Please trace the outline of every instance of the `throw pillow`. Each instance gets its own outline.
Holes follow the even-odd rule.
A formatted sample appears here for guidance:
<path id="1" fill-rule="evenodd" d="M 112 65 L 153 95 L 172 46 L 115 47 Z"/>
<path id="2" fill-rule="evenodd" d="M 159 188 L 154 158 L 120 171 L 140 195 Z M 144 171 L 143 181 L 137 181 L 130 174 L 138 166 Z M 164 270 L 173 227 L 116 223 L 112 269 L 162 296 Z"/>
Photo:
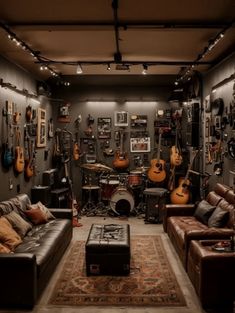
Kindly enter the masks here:
<path id="1" fill-rule="evenodd" d="M 229 217 L 229 211 L 227 211 L 223 209 L 218 205 L 211 216 L 208 221 L 208 226 L 211 227 L 225 227 L 228 221 Z"/>
<path id="2" fill-rule="evenodd" d="M 28 231 L 32 229 L 32 225 L 23 219 L 19 214 L 14 211 L 13 211 L 8 214 L 4 215 L 4 216 L 10 223 L 15 230 L 20 236 L 22 238 L 25 236 Z"/>
<path id="3" fill-rule="evenodd" d="M 194 214 L 195 218 L 201 222 L 206 225 L 208 224 L 208 221 L 210 217 L 215 209 L 215 206 L 213 206 L 206 201 L 207 200 L 203 200 L 198 203 L 198 204 Z"/>
<path id="4" fill-rule="evenodd" d="M 45 213 L 38 207 L 37 208 L 33 208 L 25 211 L 26 216 L 27 216 L 34 225 L 43 224 L 47 222 L 48 221 Z"/>
<path id="5" fill-rule="evenodd" d="M 3 245 L 3 244 L 0 243 L 0 253 L 10 253 L 11 251 L 8 247 Z"/>
<path id="6" fill-rule="evenodd" d="M 0 219 L 0 239 L 1 243 L 8 247 L 10 250 L 14 251 L 14 250 L 22 241 L 21 237 L 17 233 L 12 227 L 10 223 L 6 218 L 2 216 Z"/>
<path id="7" fill-rule="evenodd" d="M 39 201 L 40 202 L 35 203 L 37 204 L 32 204 L 27 206 L 28 209 L 39 208 L 45 213 L 48 220 L 56 219 L 55 218 L 55 216 L 51 213 L 49 209 Z"/>

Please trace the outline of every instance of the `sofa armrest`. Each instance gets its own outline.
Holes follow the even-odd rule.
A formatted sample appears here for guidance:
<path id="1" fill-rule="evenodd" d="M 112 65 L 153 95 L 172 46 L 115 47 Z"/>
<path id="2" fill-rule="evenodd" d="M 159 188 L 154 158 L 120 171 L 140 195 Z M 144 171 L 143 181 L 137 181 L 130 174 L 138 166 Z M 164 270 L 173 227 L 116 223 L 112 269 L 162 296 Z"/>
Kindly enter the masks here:
<path id="1" fill-rule="evenodd" d="M 64 208 L 49 208 L 49 211 L 57 218 L 71 219 L 72 221 L 73 215 L 72 209 Z"/>
<path id="2" fill-rule="evenodd" d="M 1 297 L 0 298 L 0 306 L 2 307 L 6 306 L 17 307 L 25 307 L 29 308 L 33 307 L 36 302 L 37 298 L 37 272 L 36 255 L 29 253 L 11 253 L 9 254 L 0 254 L 0 275 L 1 279 L 0 290 Z"/>
<path id="3" fill-rule="evenodd" d="M 166 204 L 163 208 L 163 228 L 166 233 L 167 231 L 167 221 L 168 217 L 173 216 L 192 216 L 194 213 L 196 208 L 195 204 Z"/>

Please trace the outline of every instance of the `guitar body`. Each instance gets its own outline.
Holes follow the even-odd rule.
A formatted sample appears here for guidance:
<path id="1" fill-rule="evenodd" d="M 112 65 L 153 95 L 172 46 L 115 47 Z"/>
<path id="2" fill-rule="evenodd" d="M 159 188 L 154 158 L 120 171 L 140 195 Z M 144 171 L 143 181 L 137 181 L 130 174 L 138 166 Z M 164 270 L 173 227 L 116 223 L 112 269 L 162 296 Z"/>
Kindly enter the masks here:
<path id="1" fill-rule="evenodd" d="M 75 160 L 79 160 L 80 154 L 79 147 L 77 142 L 75 142 L 73 148 L 73 159 Z"/>
<path id="2" fill-rule="evenodd" d="M 182 161 L 182 157 L 178 148 L 175 145 L 171 147 L 170 156 L 170 164 L 173 166 L 177 166 L 181 165 Z"/>
<path id="3" fill-rule="evenodd" d="M 126 153 L 120 153 L 120 151 L 116 151 L 115 154 L 115 156 L 113 162 L 113 167 L 117 169 L 124 169 L 128 167 L 129 165 L 129 160 Z"/>
<path id="4" fill-rule="evenodd" d="M 171 192 L 170 199 L 171 199 L 171 203 L 176 204 L 187 204 L 189 200 L 190 196 L 189 185 L 190 187 L 190 181 L 187 179 L 186 181 L 185 178 L 180 178 L 179 181 L 179 186 Z"/>
<path id="5" fill-rule="evenodd" d="M 165 180 L 166 176 L 165 165 L 165 161 L 160 159 L 161 160 L 156 159 L 152 159 L 151 162 L 151 166 L 148 172 L 148 178 L 153 182 L 161 182 Z"/>
<path id="6" fill-rule="evenodd" d="M 7 169 L 12 165 L 13 161 L 12 149 L 10 148 L 9 147 L 8 143 L 4 143 L 6 144 L 3 144 L 3 150 L 2 159 L 2 163 L 3 167 Z"/>
<path id="7" fill-rule="evenodd" d="M 25 169 L 25 175 L 27 178 L 31 178 L 34 174 L 34 168 L 32 162 L 32 160 L 26 160 L 25 163 L 26 164 Z"/>
<path id="8" fill-rule="evenodd" d="M 16 146 L 15 151 L 15 160 L 14 165 L 16 172 L 20 173 L 23 172 L 24 168 L 24 149 L 20 146 Z"/>

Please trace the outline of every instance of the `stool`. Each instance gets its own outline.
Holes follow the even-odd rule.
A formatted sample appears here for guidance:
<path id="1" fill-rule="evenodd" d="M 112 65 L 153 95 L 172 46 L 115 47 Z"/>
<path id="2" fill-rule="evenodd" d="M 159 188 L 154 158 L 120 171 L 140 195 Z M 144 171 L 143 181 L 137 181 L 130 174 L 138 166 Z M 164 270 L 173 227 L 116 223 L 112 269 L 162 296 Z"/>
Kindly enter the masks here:
<path id="1" fill-rule="evenodd" d="M 165 198 L 168 191 L 167 189 L 161 188 L 146 188 L 143 192 L 144 195 L 146 195 L 146 202 L 145 221 L 147 223 L 160 223 L 162 222 L 161 209 L 165 202 Z"/>
<path id="2" fill-rule="evenodd" d="M 86 271 L 87 275 L 128 275 L 130 272 L 130 227 L 128 224 L 120 225 L 116 224 L 100 225 L 96 224 L 92 224 L 86 243 L 85 247 L 86 259 Z"/>

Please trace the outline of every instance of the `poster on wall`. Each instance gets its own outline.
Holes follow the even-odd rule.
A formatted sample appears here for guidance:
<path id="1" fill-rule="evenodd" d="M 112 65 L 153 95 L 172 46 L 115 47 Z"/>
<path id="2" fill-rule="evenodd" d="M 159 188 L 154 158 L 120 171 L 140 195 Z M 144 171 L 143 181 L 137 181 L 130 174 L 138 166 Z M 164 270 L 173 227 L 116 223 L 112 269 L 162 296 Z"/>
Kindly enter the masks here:
<path id="1" fill-rule="evenodd" d="M 130 138 L 130 151 L 133 152 L 137 153 L 144 152 L 150 152 L 150 137 L 145 137 L 141 138 Z"/>
<path id="2" fill-rule="evenodd" d="M 124 127 L 128 126 L 128 112 L 124 111 L 115 111 L 114 114 L 114 124 L 115 126 Z"/>
<path id="3" fill-rule="evenodd" d="M 110 139 L 111 137 L 111 118 L 103 118 L 99 117 L 97 122 L 98 138 L 101 139 Z"/>
<path id="4" fill-rule="evenodd" d="M 36 146 L 39 147 L 45 147 L 46 145 L 46 138 L 47 140 L 46 131 L 46 110 L 41 108 L 38 108 L 37 125 L 37 137 Z"/>

